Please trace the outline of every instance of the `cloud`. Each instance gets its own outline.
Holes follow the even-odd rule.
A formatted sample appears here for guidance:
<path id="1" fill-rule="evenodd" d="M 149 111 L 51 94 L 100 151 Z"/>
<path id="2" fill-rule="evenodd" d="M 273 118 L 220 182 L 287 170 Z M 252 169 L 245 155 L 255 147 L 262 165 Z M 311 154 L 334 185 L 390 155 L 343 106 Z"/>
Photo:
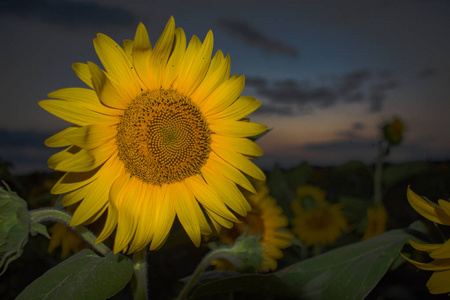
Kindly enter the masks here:
<path id="1" fill-rule="evenodd" d="M 298 57 L 298 51 L 296 48 L 281 41 L 270 38 L 261 31 L 243 20 L 239 20 L 235 19 L 233 20 L 223 18 L 219 20 L 218 24 L 220 28 L 228 33 L 233 36 L 250 45 L 255 46 L 270 52 L 277 53 L 294 57 Z"/>
<path id="2" fill-rule="evenodd" d="M 376 74 L 366 69 L 361 69 L 336 76 L 322 76 L 329 79 L 307 80 L 300 81 L 292 79 L 280 80 L 270 80 L 260 77 L 251 77 L 246 79 L 246 86 L 255 89 L 258 95 L 265 99 L 264 105 L 266 109 L 259 110 L 255 113 L 267 113 L 289 115 L 294 115 L 300 113 L 310 112 L 314 108 L 327 108 L 335 105 L 341 102 L 352 103 L 365 101 L 369 103 L 369 112 L 377 112 L 382 110 L 384 102 L 387 98 L 389 91 L 399 86 L 398 80 L 394 79 L 392 74 L 387 75 L 386 71 Z"/>
<path id="3" fill-rule="evenodd" d="M 0 11 L 0 15 L 12 15 L 24 18 L 37 18 L 49 23 L 62 25 L 64 26 L 94 24 L 128 24 L 134 22 L 135 17 L 130 11 L 117 7 L 105 6 L 91 2 L 64 1 L 52 0 L 7 0 L 2 2 L 2 8 Z"/>
<path id="4" fill-rule="evenodd" d="M 438 74 L 439 73 L 437 68 L 431 67 L 425 67 L 420 70 L 419 70 L 417 74 L 417 78 L 422 79 L 435 78 Z"/>

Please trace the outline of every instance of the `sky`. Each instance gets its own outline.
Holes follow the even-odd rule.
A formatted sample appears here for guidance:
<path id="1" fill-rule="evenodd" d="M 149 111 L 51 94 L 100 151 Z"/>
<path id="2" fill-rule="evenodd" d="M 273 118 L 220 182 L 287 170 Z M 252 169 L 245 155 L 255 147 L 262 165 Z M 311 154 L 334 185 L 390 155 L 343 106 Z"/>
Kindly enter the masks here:
<path id="1" fill-rule="evenodd" d="M 34 171 L 49 171 L 46 160 L 60 149 L 47 149 L 43 143 L 45 139 L 70 125 L 40 108 L 37 103 L 54 90 L 70 87 L 85 87 L 71 69 L 72 63 L 91 61 L 99 64 L 92 42 L 98 32 L 108 35 L 120 44 L 123 39 L 132 39 L 139 21 L 145 25 L 154 45 L 170 16 L 174 16 L 177 27 L 183 27 L 188 39 L 194 34 L 203 40 L 210 28 L 214 34 L 214 52 L 220 49 L 231 57 L 231 72 L 246 76 L 246 86 L 242 95 L 254 96 L 263 102 L 261 108 L 250 116 L 252 121 L 268 125 L 272 130 L 258 141 L 265 154 L 254 162 L 265 170 L 276 164 L 287 169 L 305 161 L 314 165 L 331 166 L 354 160 L 374 163 L 380 124 L 399 116 L 405 123 L 405 141 L 391 152 L 389 161 L 450 160 L 450 141 L 447 130 L 450 126 L 450 0 L 387 0 L 245 1 L 187 1 L 51 0 L 5 0 L 0 11 L 1 66 L 0 158 L 13 164 L 13 174 L 23 174 Z"/>

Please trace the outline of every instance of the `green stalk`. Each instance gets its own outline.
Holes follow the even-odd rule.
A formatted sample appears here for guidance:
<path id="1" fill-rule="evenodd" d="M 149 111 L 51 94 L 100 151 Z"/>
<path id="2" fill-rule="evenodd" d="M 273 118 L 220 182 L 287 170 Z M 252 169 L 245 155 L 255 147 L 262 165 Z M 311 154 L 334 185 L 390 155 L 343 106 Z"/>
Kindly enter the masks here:
<path id="1" fill-rule="evenodd" d="M 57 222 L 65 224 L 80 235 L 83 239 L 91 245 L 93 249 L 97 251 L 105 257 L 111 251 L 105 244 L 101 243 L 94 243 L 97 237 L 85 227 L 80 225 L 78 226 L 70 226 L 71 215 L 64 211 L 59 210 L 54 208 L 43 208 L 29 211 L 31 224 L 36 223 L 41 223 L 47 221 Z"/>
<path id="2" fill-rule="evenodd" d="M 195 270 L 193 274 L 186 285 L 184 287 L 177 298 L 177 300 L 184 300 L 186 299 L 189 292 L 195 282 L 202 272 L 210 265 L 212 261 L 221 257 L 225 253 L 230 252 L 229 249 L 215 249 L 217 250 L 212 250 L 212 251 L 205 255 Z"/>
<path id="3" fill-rule="evenodd" d="M 134 272 L 133 277 L 131 281 L 133 296 L 133 300 L 148 300 L 147 268 L 147 264 L 146 259 L 147 249 L 145 248 L 133 254 L 133 264 Z"/>

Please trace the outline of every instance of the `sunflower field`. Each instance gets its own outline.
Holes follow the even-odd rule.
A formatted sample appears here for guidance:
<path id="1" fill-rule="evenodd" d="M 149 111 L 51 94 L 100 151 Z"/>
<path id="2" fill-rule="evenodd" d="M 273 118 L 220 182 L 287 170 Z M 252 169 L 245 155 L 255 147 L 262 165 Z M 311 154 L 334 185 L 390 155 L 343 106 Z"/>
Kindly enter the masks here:
<path id="1" fill-rule="evenodd" d="M 94 41 L 94 47 L 104 69 L 91 62 L 73 64 L 73 70 L 86 87 L 65 88 L 49 93 L 49 99 L 40 101 L 39 106 L 72 125 L 45 140 L 46 146 L 64 149 L 48 158 L 48 165 L 53 172 L 12 176 L 8 162 L 0 161 L 0 276 L 0 298 L 5 299 L 351 299 L 443 299 L 450 293 L 450 162 L 417 161 L 394 164 L 387 162 L 390 154 L 404 140 L 404 124 L 398 116 L 380 126 L 377 153 L 370 165 L 355 160 L 333 167 L 318 167 L 305 162 L 288 169 L 274 165 L 271 169 L 260 170 L 257 159 L 264 154 L 257 141 L 271 130 L 265 125 L 252 122 L 248 116 L 263 104 L 251 96 L 240 96 L 245 84 L 244 76 L 230 75 L 230 57 L 219 50 L 213 55 L 213 33 L 209 31 L 203 42 L 194 35 L 189 42 L 182 28 L 175 27 L 175 18 L 170 18 L 161 36 L 153 47 L 145 26 L 139 23 L 134 40 L 126 40 L 120 45 L 104 34 L 98 34 Z"/>

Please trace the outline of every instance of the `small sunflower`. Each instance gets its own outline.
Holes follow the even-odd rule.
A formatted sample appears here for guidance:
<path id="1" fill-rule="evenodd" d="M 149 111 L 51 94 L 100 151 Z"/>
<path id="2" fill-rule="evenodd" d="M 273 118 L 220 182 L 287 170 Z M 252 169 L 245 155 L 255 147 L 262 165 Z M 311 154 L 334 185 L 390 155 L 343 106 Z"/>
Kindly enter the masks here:
<path id="1" fill-rule="evenodd" d="M 347 223 L 342 213 L 340 204 L 331 205 L 324 200 L 312 206 L 308 203 L 307 207 L 303 207 L 303 202 L 297 199 L 292 204 L 293 210 L 295 214 L 295 218 L 293 222 L 293 227 L 292 231 L 300 241 L 304 243 L 308 246 L 319 245 L 323 246 L 332 244 L 341 236 L 343 231 L 347 229 Z"/>
<path id="2" fill-rule="evenodd" d="M 450 240 L 448 240 L 442 244 L 421 244 L 410 240 L 409 242 L 412 247 L 419 251 L 423 251 L 428 252 L 433 261 L 428 263 L 424 263 L 418 262 L 403 256 L 406 260 L 420 269 L 434 272 L 428 281 L 427 286 L 431 294 L 437 294 L 450 293 Z M 410 205 L 420 214 L 433 222 L 443 225 L 450 226 L 450 202 L 440 199 L 437 205 L 426 200 L 416 194 L 408 187 L 407 196 Z"/>
<path id="3" fill-rule="evenodd" d="M 262 104 L 251 97 L 239 96 L 244 87 L 244 76 L 230 75 L 230 59 L 219 50 L 212 59 L 213 35 L 209 30 L 203 43 L 194 35 L 188 44 L 183 29 L 175 27 L 175 20 L 171 17 L 153 49 L 144 25 L 139 23 L 134 40 L 125 40 L 122 47 L 104 34 L 98 34 L 94 41 L 94 47 L 106 71 L 91 62 L 74 64 L 73 68 L 78 77 L 91 88 L 67 88 L 50 93 L 51 100 L 44 100 L 39 103 L 42 108 L 74 125 L 45 140 L 48 147 L 68 147 L 48 159 L 49 167 L 66 173 L 53 187 L 52 194 L 65 194 L 63 202 L 65 206 L 80 203 L 71 220 L 71 226 L 91 223 L 107 212 L 106 223 L 97 241 L 103 241 L 115 231 L 114 253 L 121 251 L 131 253 L 150 245 L 151 250 L 161 247 L 168 235 L 176 215 L 196 247 L 200 244 L 202 234 L 211 234 L 210 222 L 217 231 L 221 226 L 229 228 L 238 219 L 230 210 L 245 216 L 249 206 L 236 184 L 252 192 L 256 191 L 243 173 L 260 180 L 266 179 L 264 173 L 248 159 L 263 155 L 260 147 L 247 138 L 266 131 L 266 126 L 250 122 L 244 118 Z"/>
<path id="4" fill-rule="evenodd" d="M 282 250 L 292 245 L 290 241 L 294 236 L 286 230 L 282 230 L 288 225 L 288 220 L 283 214 L 282 209 L 276 204 L 276 200 L 269 195 L 269 190 L 264 181 L 252 180 L 256 189 L 256 194 L 245 191 L 243 192 L 251 207 L 250 212 L 244 217 L 239 217 L 240 223 L 235 224 L 231 229 L 223 228 L 220 233 L 220 240 L 225 243 L 233 245 L 237 237 L 243 234 L 252 235 L 261 235 L 261 245 L 266 248 L 263 254 L 263 262 L 259 270 L 265 272 L 277 270 L 277 260 L 283 257 Z M 214 261 L 217 270 L 227 270 L 232 269 L 232 265 L 226 261 L 222 260 Z"/>
<path id="5" fill-rule="evenodd" d="M 371 207 L 367 210 L 367 225 L 362 239 L 364 240 L 380 235 L 386 231 L 387 219 L 387 213 L 385 208 L 383 204 L 378 204 Z"/>

